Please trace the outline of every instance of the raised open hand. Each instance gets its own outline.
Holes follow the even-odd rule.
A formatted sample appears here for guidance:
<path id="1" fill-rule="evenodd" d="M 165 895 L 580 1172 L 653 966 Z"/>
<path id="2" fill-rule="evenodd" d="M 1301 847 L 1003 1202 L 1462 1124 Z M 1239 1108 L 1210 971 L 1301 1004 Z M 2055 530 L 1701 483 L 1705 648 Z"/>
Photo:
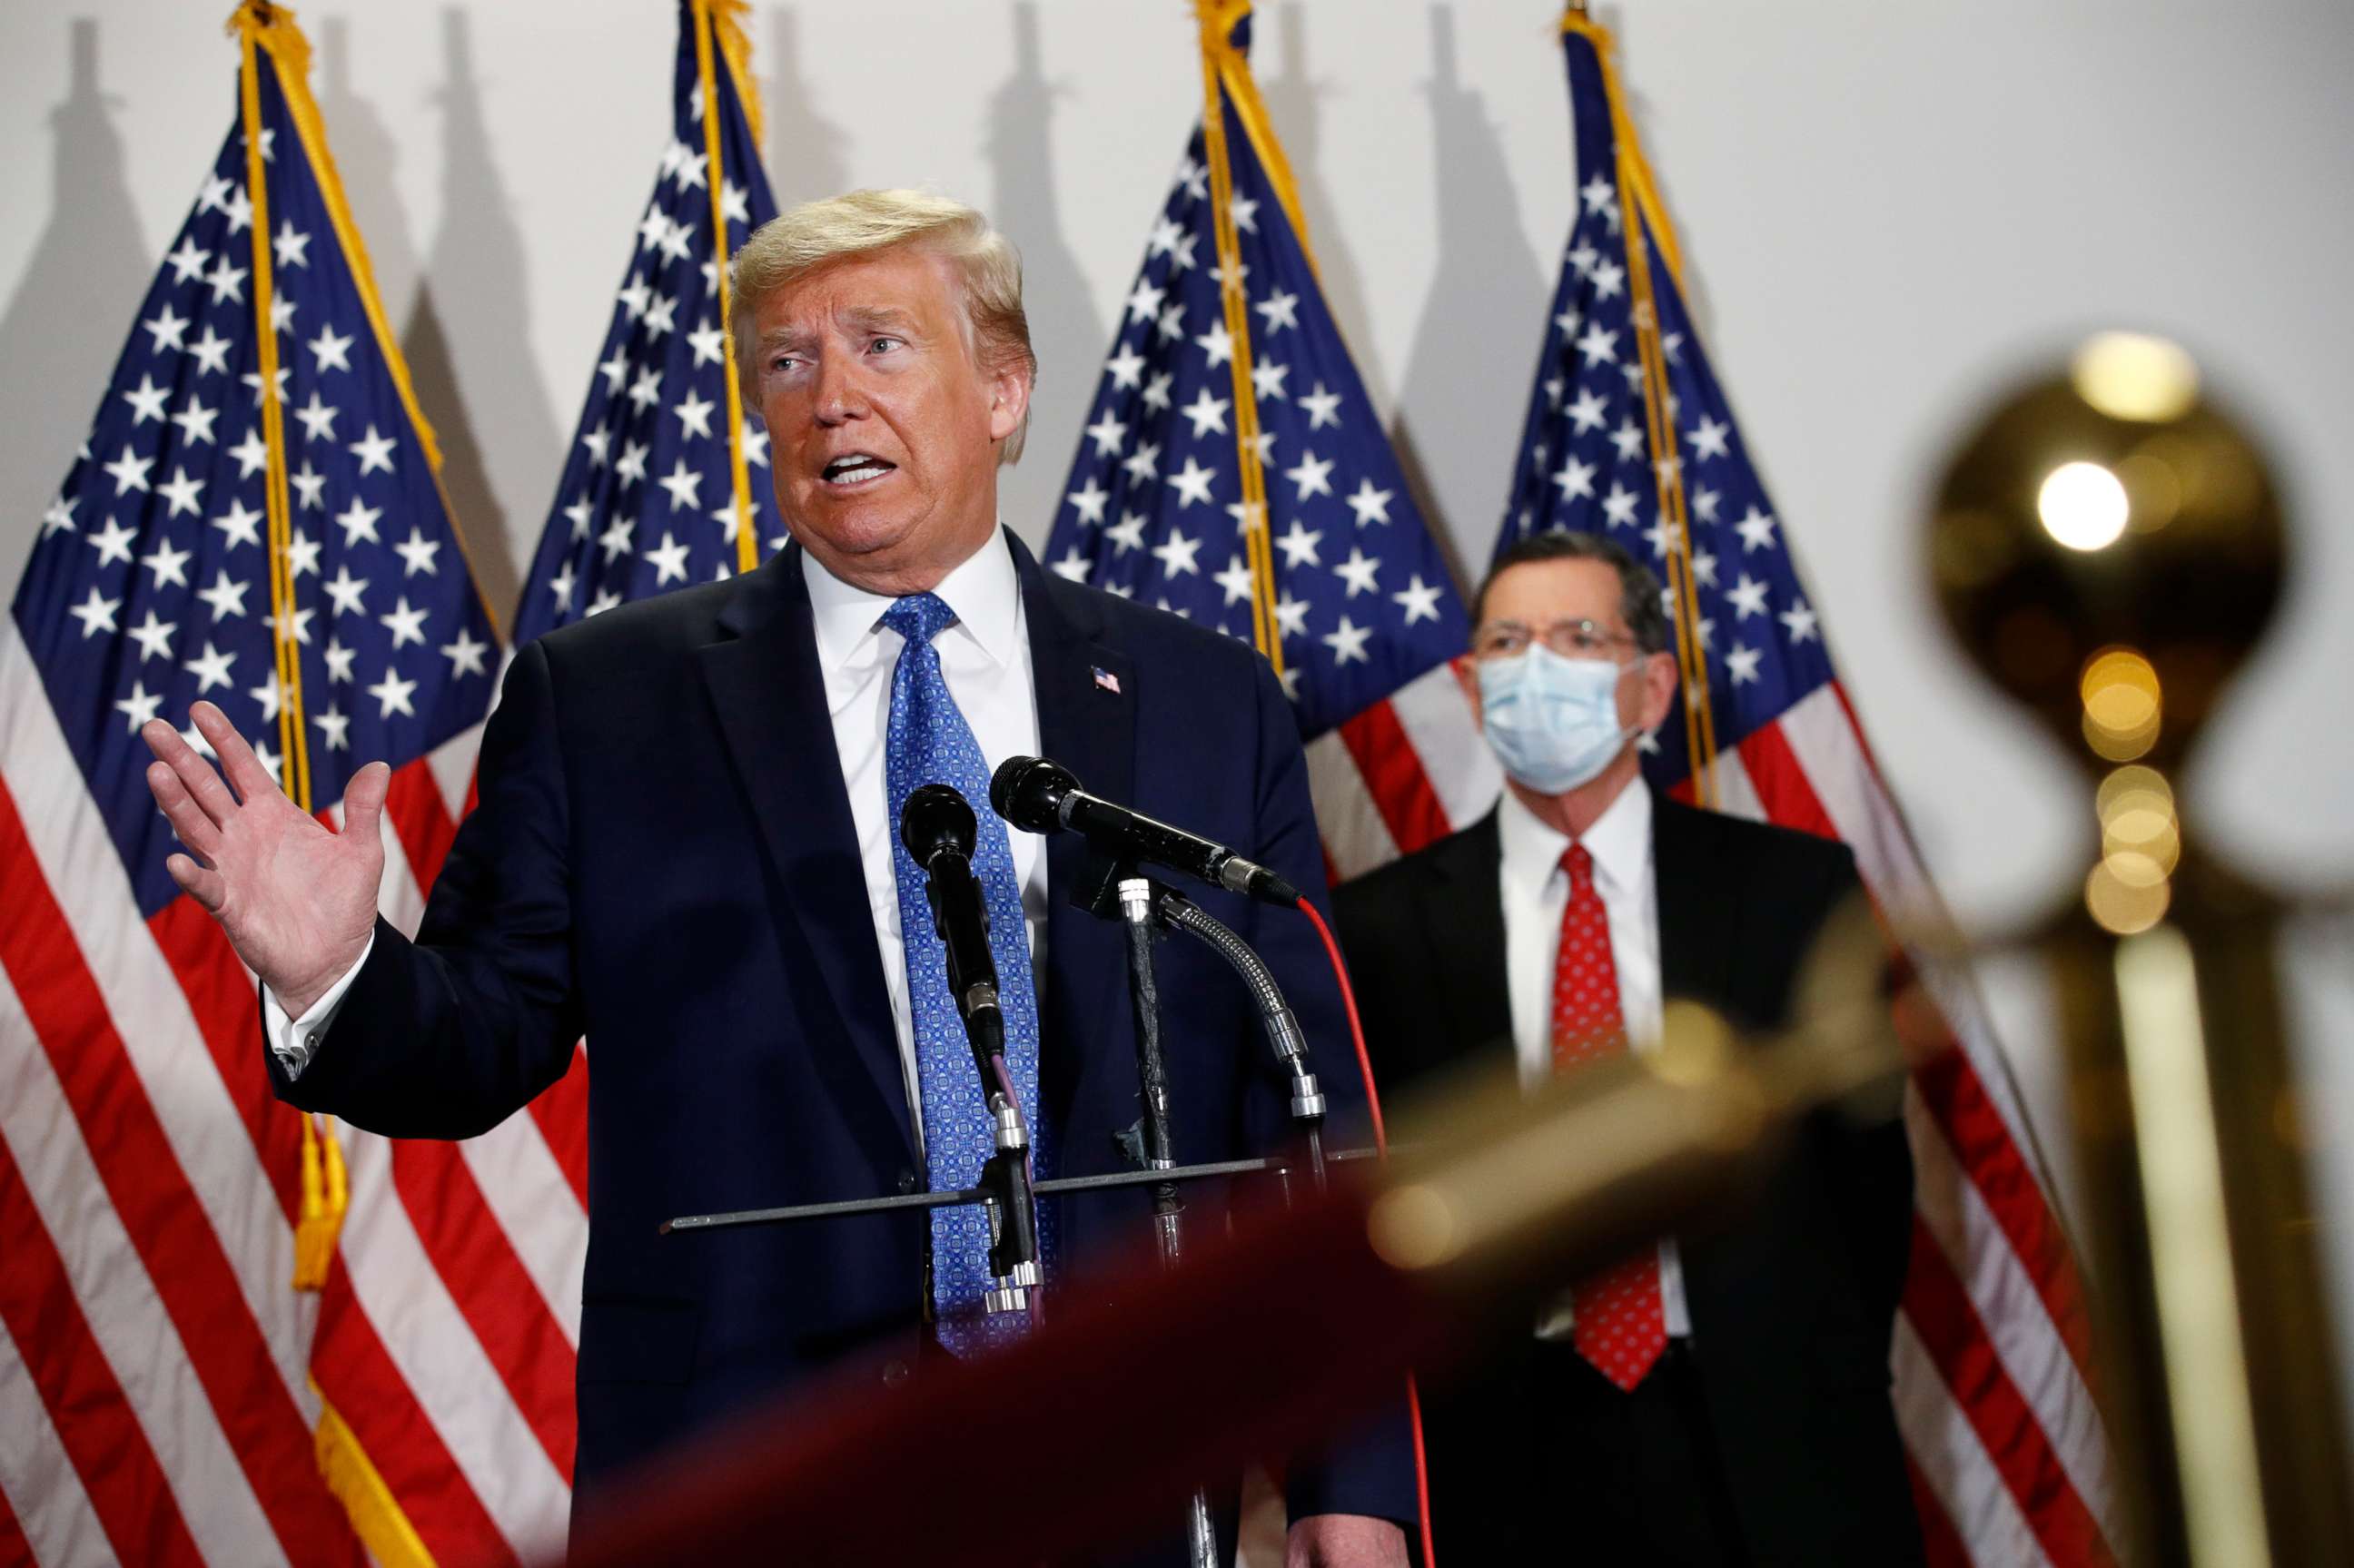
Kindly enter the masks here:
<path id="1" fill-rule="evenodd" d="M 151 790 L 187 852 L 168 857 L 167 873 L 219 922 L 240 958 L 260 976 L 290 1016 L 298 1018 L 360 959 L 373 927 L 385 859 L 378 824 L 391 774 L 384 762 L 371 763 L 353 777 L 345 792 L 345 831 L 331 832 L 285 797 L 241 735 L 216 705 L 199 701 L 190 710 L 193 724 L 219 758 L 228 785 L 164 719 L 151 720 L 141 733 L 157 760 L 145 770 Z"/>

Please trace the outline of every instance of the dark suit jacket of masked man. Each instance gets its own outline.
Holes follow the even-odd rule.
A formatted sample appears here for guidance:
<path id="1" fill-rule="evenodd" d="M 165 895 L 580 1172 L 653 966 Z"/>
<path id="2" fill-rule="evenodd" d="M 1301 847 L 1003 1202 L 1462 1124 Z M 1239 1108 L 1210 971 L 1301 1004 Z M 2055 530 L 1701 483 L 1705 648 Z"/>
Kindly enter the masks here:
<path id="1" fill-rule="evenodd" d="M 1922 1548 L 1891 1403 L 1890 1340 L 1908 1262 L 1912 1219 L 1910 1155 L 1893 1107 L 1888 1120 L 1861 1127 L 1820 1115 L 1773 1176 L 1711 1224 L 1678 1237 L 1691 1334 L 1688 1344 L 1744 1560 L 1753 1565 L 1917 1563 Z M 1511 1072 L 1515 1060 L 1499 873 L 1501 839 L 1494 811 L 1471 827 L 1338 889 L 1336 909 L 1378 1079 L 1385 1095 L 1479 1063 Z M 1745 1028 L 1782 1022 L 1807 947 L 1833 907 L 1859 888 L 1851 854 L 1844 846 L 1653 797 L 1652 832 L 1661 997 L 1702 1001 Z M 1538 1357 L 1575 1352 L 1537 1343 L 1532 1332 L 1486 1348 L 1480 1370 L 1426 1398 L 1435 1547 L 1448 1563 L 1579 1560 L 1580 1486 L 1607 1479 L 1535 1473 L 1543 1445 Z"/>
<path id="2" fill-rule="evenodd" d="M 479 808 L 461 828 L 413 944 L 384 926 L 315 1056 L 293 1082 L 265 1050 L 281 1097 L 387 1136 L 462 1138 L 496 1125 L 565 1071 L 580 1035 L 590 1044 L 589 1238 L 578 1348 L 576 1520 L 619 1468 L 917 1320 L 928 1229 L 920 1212 L 663 1238 L 658 1224 L 678 1214 L 892 1194 L 922 1184 L 899 1049 L 813 638 L 798 546 L 746 577 L 625 607 L 543 637 L 518 652 L 482 746 Z M 1270 670 L 1249 646 L 1045 573 L 1008 532 L 1026 617 L 1042 748 L 1095 792 L 1218 839 L 1310 889 L 1324 881 L 1296 721 Z M 1052 903 L 1041 981 L 1041 1113 L 1057 1128 L 1063 1175 L 1125 1169 L 1114 1140 L 1140 1113 L 1122 933 L 1066 901 L 1087 862 L 1085 844 L 1064 833 L 1046 847 Z M 1266 1150 L 1286 1139 L 1288 1096 L 1244 989 L 1201 945 L 1164 943 L 1158 951 L 1177 1158 L 1193 1162 Z M 1323 1063 L 1337 1126 L 1363 1118 L 1336 984 L 1306 917 L 1208 889 L 1188 891 L 1267 958 Z M 1291 1512 L 1413 1517 L 1412 1473 L 1401 1422 L 1377 1427 L 1327 1462 L 1293 1467 Z M 1057 1200 L 1066 1259 L 1139 1243 L 1150 1202 L 1140 1188 Z M 1209 1234 L 1220 1211 L 1198 1192 L 1190 1223 Z M 895 1358 L 881 1381 L 896 1389 L 908 1370 Z"/>

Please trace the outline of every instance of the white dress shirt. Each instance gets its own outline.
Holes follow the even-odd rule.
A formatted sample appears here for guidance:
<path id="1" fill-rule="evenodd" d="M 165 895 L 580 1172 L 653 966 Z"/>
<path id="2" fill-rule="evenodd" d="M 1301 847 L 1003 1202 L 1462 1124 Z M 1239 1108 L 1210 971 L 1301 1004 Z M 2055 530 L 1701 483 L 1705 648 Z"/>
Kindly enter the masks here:
<path id="1" fill-rule="evenodd" d="M 1506 938 L 1506 977 L 1515 1050 L 1523 1086 L 1541 1084 L 1554 1072 L 1551 1022 L 1561 928 L 1569 894 L 1569 874 L 1561 863 L 1573 841 L 1536 817 L 1507 789 L 1499 802 L 1500 890 Z M 1592 858 L 1596 888 L 1604 905 L 1622 1016 L 1631 1050 L 1644 1054 L 1659 1048 L 1663 1003 L 1651 830 L 1652 805 L 1647 786 L 1638 779 L 1625 788 L 1580 839 Z M 1673 1337 L 1691 1333 L 1676 1242 L 1670 1236 L 1658 1245 L 1665 1330 Z M 1566 1334 L 1567 1295 L 1540 1316 L 1540 1334 L 1552 1339 Z"/>
<path id="2" fill-rule="evenodd" d="M 895 599 L 853 587 L 832 577 L 804 551 L 800 562 L 812 609 L 816 646 L 839 763 L 847 792 L 920 1156 L 922 1133 L 920 1099 L 893 849 L 897 829 L 886 799 L 885 743 L 894 672 L 905 639 L 877 623 Z M 1002 536 L 992 533 L 988 543 L 951 572 L 935 590 L 958 618 L 934 639 L 945 680 L 991 772 L 1009 757 L 1040 751 L 1035 690 L 1018 573 Z M 299 1074 L 327 1033 L 334 1012 L 368 954 L 299 1019 L 291 1021 L 265 989 L 265 1037 L 291 1076 Z M 1041 839 L 1033 833 L 1009 830 L 1014 874 L 1022 894 L 1034 976 L 1043 976 L 1048 875 Z"/>
<path id="3" fill-rule="evenodd" d="M 889 996 L 919 1159 L 923 1153 L 920 1097 L 893 848 L 898 832 L 887 799 L 885 745 L 893 675 L 905 639 L 876 623 L 896 600 L 842 583 L 802 551 L 801 565 L 812 608 L 819 662 L 862 862 L 872 918 Z M 991 772 L 1010 757 L 1040 752 L 1035 689 L 1018 575 L 1008 546 L 994 533 L 987 545 L 952 571 L 935 590 L 959 619 L 933 639 L 946 683 Z M 1043 976 L 1048 875 L 1042 841 L 1037 834 L 1009 829 L 1014 875 L 1021 890 L 1034 977 Z M 985 813 L 986 800 L 970 802 Z"/>

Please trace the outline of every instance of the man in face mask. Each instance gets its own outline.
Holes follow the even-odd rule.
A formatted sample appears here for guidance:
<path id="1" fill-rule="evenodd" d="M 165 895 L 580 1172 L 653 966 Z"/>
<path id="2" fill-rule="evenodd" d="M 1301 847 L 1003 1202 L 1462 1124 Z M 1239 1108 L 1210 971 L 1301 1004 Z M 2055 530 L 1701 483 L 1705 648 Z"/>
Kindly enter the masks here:
<path id="1" fill-rule="evenodd" d="M 1677 662 L 1667 650 L 1670 630 L 1649 572 L 1605 540 L 1566 534 L 1544 535 L 1518 548 L 1514 565 L 1497 567 L 1480 595 L 1469 683 L 1489 744 L 1507 774 L 1510 797 L 1537 821 L 1568 841 L 1581 839 L 1620 802 L 1639 776 L 1639 739 L 1666 719 L 1677 685 Z"/>
<path id="2" fill-rule="evenodd" d="M 1478 1370 L 1435 1392 L 1426 1409 L 1434 1544 L 1453 1563 L 1582 1561 L 1653 1564 L 1919 1563 L 1923 1551 L 1890 1398 L 1890 1341 L 1913 1229 L 1910 1156 L 1894 1110 L 1871 1126 L 1829 1118 L 1805 1130 L 1789 1157 L 1718 1226 L 1663 1239 L 1562 1290 L 1524 1333 L 1479 1350 Z M 1512 1062 L 1525 1085 L 1623 1052 L 1656 1049 L 1664 1002 L 1689 997 L 1752 1029 L 1781 1022 L 1807 947 L 1832 908 L 1858 889 L 1851 854 L 1840 844 L 1682 805 L 1644 781 L 1641 740 L 1669 716 L 1679 676 L 1659 581 L 1615 543 L 1595 535 L 1547 533 L 1506 551 L 1479 589 L 1467 685 L 1508 783 L 1495 811 L 1469 828 L 1338 890 L 1334 902 L 1377 1075 L 1386 1091 L 1462 1066 Z"/>

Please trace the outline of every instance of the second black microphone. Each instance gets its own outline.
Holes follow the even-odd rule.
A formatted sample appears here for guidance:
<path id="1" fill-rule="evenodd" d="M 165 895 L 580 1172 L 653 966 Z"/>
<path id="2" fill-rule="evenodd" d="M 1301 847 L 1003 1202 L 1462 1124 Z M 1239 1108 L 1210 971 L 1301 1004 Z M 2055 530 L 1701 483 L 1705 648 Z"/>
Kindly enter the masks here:
<path id="1" fill-rule="evenodd" d="M 1013 825 L 1040 834 L 1066 829 L 1080 833 L 1097 847 L 1121 858 L 1172 868 L 1214 885 L 1288 908 L 1299 903 L 1299 891 L 1278 874 L 1209 840 L 1087 793 L 1067 768 L 1041 757 L 1011 758 L 993 773 L 990 801 L 999 816 Z"/>

